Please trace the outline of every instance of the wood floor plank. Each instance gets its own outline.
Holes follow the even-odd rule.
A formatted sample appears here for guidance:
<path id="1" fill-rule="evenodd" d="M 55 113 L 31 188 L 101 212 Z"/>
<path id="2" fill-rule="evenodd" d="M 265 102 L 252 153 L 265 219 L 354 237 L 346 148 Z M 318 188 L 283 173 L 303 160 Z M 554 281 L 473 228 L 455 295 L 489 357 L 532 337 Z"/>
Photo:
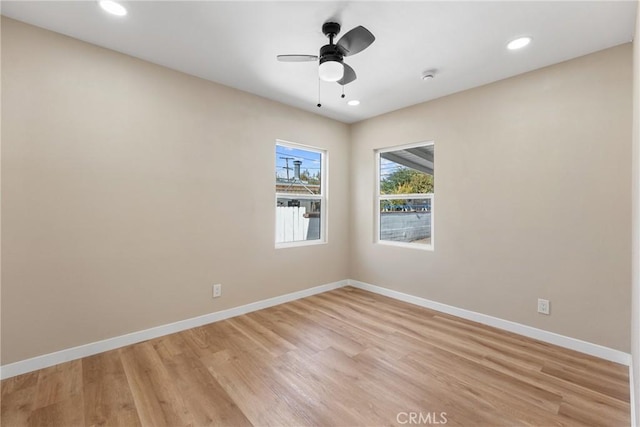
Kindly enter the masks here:
<path id="1" fill-rule="evenodd" d="M 291 352 L 282 358 L 282 362 L 290 366 L 295 366 L 298 372 L 303 372 L 310 382 L 320 388 L 323 396 L 321 400 L 330 411 L 324 415 L 329 417 L 327 425 L 335 425 L 343 420 L 351 420 L 352 425 L 382 425 L 379 414 L 379 408 L 374 405 L 370 393 L 360 388 L 355 388 L 353 382 L 346 378 L 338 371 L 334 369 L 327 369 L 327 365 L 310 360 L 296 352 Z M 335 415 L 349 413 L 349 418 L 344 419 Z"/>
<path id="2" fill-rule="evenodd" d="M 241 316 L 229 320 L 229 324 L 233 326 L 239 333 L 243 334 L 272 356 L 277 357 L 289 351 L 296 349 L 295 345 L 290 343 L 274 332 L 262 325 L 256 320 L 249 316 Z"/>
<path id="3" fill-rule="evenodd" d="M 33 409 L 34 396 L 37 390 L 35 385 L 20 388 L 2 394 L 1 405 L 1 410 L 0 425 L 17 426 L 24 426 L 28 425 L 28 421 Z"/>
<path id="4" fill-rule="evenodd" d="M 101 426 L 106 425 L 110 426 L 125 425 L 133 427 L 141 425 L 133 398 L 120 356 L 120 350 L 113 350 L 82 359 L 83 369 L 84 411 L 84 418 L 87 425 Z"/>
<path id="5" fill-rule="evenodd" d="M 174 384 L 181 395 L 185 397 L 185 404 L 193 420 L 195 426 L 221 426 L 228 425 L 241 427 L 251 425 L 248 419 L 215 379 L 211 375 L 200 359 L 191 357 L 187 354 L 179 354 L 168 359 L 162 359 L 169 375 L 174 379 Z"/>
<path id="6" fill-rule="evenodd" d="M 598 375 L 576 369 L 570 366 L 563 366 L 554 362 L 546 362 L 542 369 L 542 372 L 555 377 L 563 379 L 572 383 L 578 384 L 584 387 L 598 392 L 605 395 L 613 397 L 624 402 L 629 402 L 629 388 L 625 386 L 625 382 L 613 377 L 604 378 Z"/>
<path id="7" fill-rule="evenodd" d="M 3 426 L 289 426 L 407 426 L 409 414 L 422 423 L 445 420 L 450 426 L 630 426 L 628 367 L 504 331 L 350 287 L 346 287 L 288 303 L 4 380 L 1 384 L 1 422 Z"/>
<path id="8" fill-rule="evenodd" d="M 39 375 L 39 371 L 34 371 L 36 372 L 32 372 L 20 375 L 2 381 L 1 386 L 1 396 L 3 397 L 23 389 L 33 387 L 37 385 Z"/>
<path id="9" fill-rule="evenodd" d="M 309 370 L 304 357 L 298 352 L 290 352 L 280 358 L 273 366 L 275 377 L 279 379 L 286 388 L 307 406 L 312 417 L 315 421 L 312 425 L 323 426 L 329 426 L 337 420 L 346 425 L 355 426 L 361 424 L 357 415 L 332 393 L 331 386 L 327 384 L 324 378 Z"/>
<path id="10" fill-rule="evenodd" d="M 381 425 L 395 421 L 399 406 L 408 409 L 406 410 L 421 408 L 420 398 L 424 396 L 424 389 L 417 384 L 411 379 L 386 369 L 386 367 L 378 363 L 373 366 L 369 366 L 360 358 L 352 358 L 337 350 L 330 348 L 313 356 L 313 361 L 317 363 L 322 372 L 333 380 L 337 388 L 343 396 L 341 400 L 347 403 L 351 406 L 360 407 L 359 419 L 369 425 Z M 385 383 L 384 388 L 379 387 L 381 383 Z M 368 402 L 366 406 L 360 402 Z M 367 410 L 363 414 L 362 409 Z"/>
<path id="11" fill-rule="evenodd" d="M 33 408 L 36 409 L 54 404 L 60 401 L 65 401 L 82 392 L 82 360 L 75 360 L 75 361 L 64 363 L 40 370 L 34 398 Z"/>
<path id="12" fill-rule="evenodd" d="M 263 310 L 249 314 L 249 316 L 265 327 L 272 331 L 283 338 L 287 341 L 295 344 L 297 350 L 306 352 L 308 354 L 313 354 L 329 347 L 331 343 L 322 332 L 322 328 L 318 325 L 293 312 L 287 312 L 276 307 L 272 309 Z"/>
<path id="13" fill-rule="evenodd" d="M 502 355 L 493 354 L 486 357 L 481 363 L 495 370 L 517 379 L 528 383 L 534 386 L 542 388 L 562 396 L 564 401 L 571 401 L 575 399 L 590 403 L 596 406 L 602 405 L 615 408 L 620 412 L 628 412 L 629 408 L 629 401 L 625 402 L 609 396 L 605 395 L 576 383 L 548 375 L 540 369 L 531 369 L 515 361 L 503 357 Z"/>
<path id="14" fill-rule="evenodd" d="M 83 394 L 75 394 L 67 399 L 59 400 L 49 405 L 38 408 L 32 411 L 26 424 L 33 427 L 50 426 L 60 426 L 73 427 L 86 425 L 83 412 Z"/>
<path id="15" fill-rule="evenodd" d="M 341 322 L 331 317 L 318 313 L 312 313 L 305 315 L 300 314 L 294 310 L 285 310 L 286 315 L 290 318 L 295 325 L 302 324 L 311 324 L 310 328 L 306 330 L 302 330 L 301 333 L 310 334 L 318 340 L 319 350 L 323 350 L 331 346 L 342 351 L 351 356 L 355 355 L 364 350 L 367 346 L 361 341 L 364 341 L 363 336 L 353 333 L 345 333 L 348 329 L 333 328 L 331 325 L 339 325 L 343 326 Z"/>
<path id="16" fill-rule="evenodd" d="M 485 401 L 478 399 L 475 392 L 464 385 L 454 381 L 444 374 L 439 372 L 428 372 L 421 366 L 414 366 L 402 359 L 398 360 L 382 350 L 372 347 L 354 358 L 362 365 L 362 370 L 368 379 L 365 386 L 373 389 L 382 396 L 392 395 L 399 397 L 396 407 L 396 413 L 400 407 L 400 412 L 419 411 L 425 411 L 429 413 L 445 413 L 448 421 L 447 425 L 464 425 L 474 419 L 474 425 L 495 425 L 497 420 L 495 409 Z M 413 397 L 406 398 L 406 393 Z"/>
<path id="17" fill-rule="evenodd" d="M 167 426 L 189 425 L 192 421 L 192 417 L 186 406 L 184 398 L 175 386 L 174 379 L 170 376 L 157 353 L 149 341 L 126 347 L 120 350 L 121 358 L 138 414 L 143 425 L 160 427 Z"/>
<path id="18" fill-rule="evenodd" d="M 233 352 L 234 353 L 251 352 L 264 353 L 264 357 L 269 357 L 268 353 L 264 352 L 263 348 L 255 341 L 243 334 L 239 333 L 237 329 L 227 320 L 204 326 L 206 340 L 214 345 L 218 346 L 224 350 Z M 213 351 L 212 354 L 218 353 Z"/>
<path id="19" fill-rule="evenodd" d="M 585 425 L 606 427 L 615 426 L 624 426 L 629 425 L 629 418 L 619 411 L 611 410 L 611 407 L 604 405 L 596 405 L 579 400 L 574 401 L 563 401 L 560 408 L 559 415 L 568 420 Z"/>
<path id="20" fill-rule="evenodd" d="M 215 358 L 205 361 L 207 368 L 229 396 L 235 401 L 253 425 L 264 426 L 303 425 L 314 425 L 313 421 L 308 415 L 297 409 L 297 400 L 287 395 L 287 391 L 278 384 L 268 380 L 261 361 L 246 352 L 230 354 L 223 358 Z"/>

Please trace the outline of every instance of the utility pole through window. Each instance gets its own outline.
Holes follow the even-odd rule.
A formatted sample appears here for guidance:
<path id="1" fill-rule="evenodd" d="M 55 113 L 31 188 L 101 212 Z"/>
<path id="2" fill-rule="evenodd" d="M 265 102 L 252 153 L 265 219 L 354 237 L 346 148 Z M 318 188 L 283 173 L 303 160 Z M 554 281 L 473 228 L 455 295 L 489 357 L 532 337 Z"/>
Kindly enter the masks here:
<path id="1" fill-rule="evenodd" d="M 289 171 L 293 169 L 290 167 L 289 166 L 289 160 L 293 160 L 295 158 L 291 157 L 278 157 L 281 159 L 285 160 L 286 164 L 287 165 L 282 168 L 286 170 L 287 177 L 287 181 L 290 181 L 290 176 Z"/>

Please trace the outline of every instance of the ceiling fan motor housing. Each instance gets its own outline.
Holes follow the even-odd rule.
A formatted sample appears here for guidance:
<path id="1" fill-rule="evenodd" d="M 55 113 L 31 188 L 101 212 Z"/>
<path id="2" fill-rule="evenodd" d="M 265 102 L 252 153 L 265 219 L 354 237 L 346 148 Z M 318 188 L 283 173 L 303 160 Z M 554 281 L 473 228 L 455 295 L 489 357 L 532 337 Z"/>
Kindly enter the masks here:
<path id="1" fill-rule="evenodd" d="M 334 61 L 342 63 L 343 61 L 343 55 L 339 51 L 336 45 L 329 44 L 324 46 L 320 49 L 319 61 L 321 64 L 327 61 Z"/>
<path id="2" fill-rule="evenodd" d="M 319 62 L 321 64 L 328 61 L 334 61 L 342 63 L 343 59 L 343 56 L 336 45 L 333 43 L 333 39 L 340 31 L 341 27 L 339 23 L 333 22 L 327 22 L 323 24 L 322 29 L 323 33 L 330 39 L 330 43 L 324 46 L 320 49 Z"/>

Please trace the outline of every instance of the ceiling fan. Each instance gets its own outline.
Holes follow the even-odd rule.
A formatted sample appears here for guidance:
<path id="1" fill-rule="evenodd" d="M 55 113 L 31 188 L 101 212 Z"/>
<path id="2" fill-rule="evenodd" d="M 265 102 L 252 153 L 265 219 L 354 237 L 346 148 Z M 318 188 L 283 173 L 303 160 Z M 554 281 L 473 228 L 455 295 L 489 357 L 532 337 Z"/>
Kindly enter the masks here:
<path id="1" fill-rule="evenodd" d="M 300 55 L 296 54 L 278 55 L 277 60 L 284 62 L 307 62 L 319 60 L 319 78 L 328 82 L 336 82 L 343 86 L 352 82 L 357 78 L 354 70 L 348 65 L 343 62 L 343 58 L 349 56 L 354 55 L 362 51 L 368 47 L 374 42 L 375 38 L 373 34 L 363 26 L 356 27 L 349 31 L 334 44 L 333 40 L 339 33 L 341 28 L 340 24 L 333 22 L 326 22 L 322 27 L 322 31 L 329 39 L 329 44 L 322 46 L 318 56 L 314 55 Z"/>

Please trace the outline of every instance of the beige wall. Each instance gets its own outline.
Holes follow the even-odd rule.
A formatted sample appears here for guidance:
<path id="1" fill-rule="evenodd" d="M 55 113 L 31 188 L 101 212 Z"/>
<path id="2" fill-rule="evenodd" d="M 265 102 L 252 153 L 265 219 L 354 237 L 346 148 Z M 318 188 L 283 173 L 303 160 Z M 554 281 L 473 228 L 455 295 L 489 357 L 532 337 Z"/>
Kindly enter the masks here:
<path id="1" fill-rule="evenodd" d="M 633 363 L 636 409 L 636 425 L 640 425 L 640 2 L 638 2 L 636 14 L 636 29 L 633 44 L 633 152 L 632 160 L 633 170 L 632 192 L 633 204 L 633 230 L 632 237 L 633 241 L 632 262 L 632 307 L 631 330 L 631 347 Z"/>
<path id="2" fill-rule="evenodd" d="M 2 341 L 3 364 L 347 278 L 348 220 L 342 209 L 348 202 L 348 126 L 321 117 L 21 23 L 2 18 Z M 330 213 L 329 244 L 294 249 L 274 250 L 274 146 L 276 138 L 327 148 L 330 156 Z M 211 284 L 223 283 L 223 298 L 211 299 Z"/>
<path id="3" fill-rule="evenodd" d="M 378 117 L 351 126 L 352 203 L 351 208 L 351 278 L 625 351 L 629 351 L 631 261 L 629 256 L 631 212 L 631 84 L 632 66 L 631 43 Z M 435 140 L 435 251 L 429 252 L 374 244 L 374 149 L 426 140 Z M 550 299 L 552 314 L 546 317 L 535 312 L 538 297 Z"/>
<path id="4" fill-rule="evenodd" d="M 630 283 L 631 147 L 631 45 L 622 46 L 349 126 L 30 26 L 2 18 L 2 364 L 207 313 L 349 277 L 629 352 Z M 436 140 L 436 250 L 427 252 L 373 245 L 373 149 L 430 139 Z M 330 157 L 330 214 L 329 245 L 277 250 L 273 246 L 273 145 L 276 138 L 328 148 Z M 547 318 L 534 313 L 537 297 L 550 298 L 553 314 Z M 211 283 L 223 283 L 223 299 L 211 300 Z"/>

